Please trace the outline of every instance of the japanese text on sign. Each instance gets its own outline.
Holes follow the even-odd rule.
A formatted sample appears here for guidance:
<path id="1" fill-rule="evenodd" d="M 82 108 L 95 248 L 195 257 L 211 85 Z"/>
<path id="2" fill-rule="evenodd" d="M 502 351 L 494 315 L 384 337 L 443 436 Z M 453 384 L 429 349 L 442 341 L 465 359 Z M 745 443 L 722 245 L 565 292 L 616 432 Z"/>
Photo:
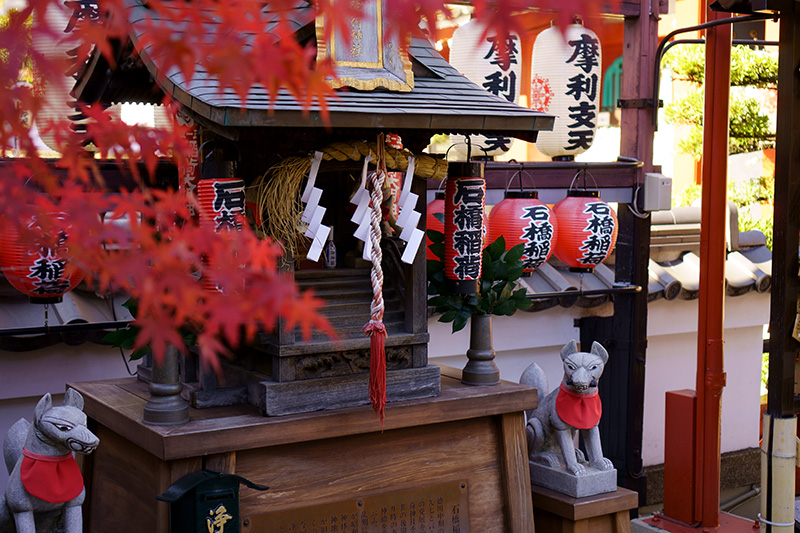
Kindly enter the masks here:
<path id="1" fill-rule="evenodd" d="M 563 148 L 568 150 L 579 149 L 588 149 L 593 141 L 596 113 L 597 115 L 598 75 L 591 71 L 599 65 L 599 40 L 584 32 L 580 38 L 568 41 L 569 46 L 573 48 L 571 57 L 565 62 L 575 68 L 576 74 L 568 79 L 566 95 L 574 98 L 576 105 L 568 107 L 570 121 L 568 125 L 568 144 Z"/>
<path id="2" fill-rule="evenodd" d="M 588 202 L 583 212 L 589 215 L 584 232 L 588 232 L 579 249 L 584 253 L 579 260 L 583 265 L 593 265 L 601 263 L 605 259 L 608 254 L 612 244 L 612 237 L 615 226 L 615 222 L 609 205 L 599 200 L 598 202 Z"/>
<path id="3" fill-rule="evenodd" d="M 487 91 L 503 98 L 510 102 L 515 102 L 517 95 L 517 76 L 511 65 L 518 64 L 517 36 L 508 36 L 503 43 L 498 43 L 499 37 L 490 36 L 485 39 L 491 44 L 488 52 L 483 59 L 488 60 L 490 65 L 496 66 L 485 77 L 482 85 Z M 501 136 L 487 136 L 485 142 L 485 149 L 489 152 L 496 150 L 506 152 L 510 149 L 511 139 Z"/>
<path id="4" fill-rule="evenodd" d="M 215 231 L 232 230 L 241 230 L 242 225 L 239 218 L 245 215 L 245 198 L 244 185 L 242 181 L 238 180 L 233 182 L 222 181 L 213 183 L 214 193 L 214 197 L 213 206 Z"/>
<path id="5" fill-rule="evenodd" d="M 483 222 L 484 185 L 482 180 L 455 180 L 455 190 L 452 201 L 454 207 L 452 217 L 454 229 L 452 245 L 455 253 L 454 260 L 453 273 L 458 280 L 472 280 L 480 278 L 482 254 Z"/>
<path id="6" fill-rule="evenodd" d="M 439 485 L 406 490 L 317 506 L 258 515 L 246 518 L 244 531 L 254 531 L 272 533 L 468 533 L 468 493 L 466 482 L 451 482 Z"/>
<path id="7" fill-rule="evenodd" d="M 524 244 L 523 257 L 523 268 L 536 270 L 545 262 L 550 255 L 551 251 L 551 245 L 554 229 L 551 219 L 551 211 L 546 205 L 536 205 L 534 206 L 526 207 L 522 218 L 529 221 L 528 225 L 524 228 L 521 238 Z"/>

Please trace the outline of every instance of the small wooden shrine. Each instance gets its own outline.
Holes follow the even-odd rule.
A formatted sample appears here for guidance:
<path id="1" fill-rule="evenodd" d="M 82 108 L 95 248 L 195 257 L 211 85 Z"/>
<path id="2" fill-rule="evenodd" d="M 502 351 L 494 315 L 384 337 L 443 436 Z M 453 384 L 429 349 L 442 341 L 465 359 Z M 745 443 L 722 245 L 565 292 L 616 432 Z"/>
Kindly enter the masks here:
<path id="1" fill-rule="evenodd" d="M 219 91 L 216 79 L 201 70 L 188 82 L 180 73 L 162 72 L 158 60 L 136 46 L 145 28 L 144 20 L 153 16 L 144 2 L 132 2 L 128 13 L 134 29 L 128 41 L 118 43 L 114 68 L 98 51 L 80 74 L 73 95 L 84 103 L 160 102 L 165 92 L 181 104 L 181 118 L 196 126 L 194 136 L 198 149 L 198 170 L 201 177 L 239 178 L 246 184 L 248 209 L 260 230 L 287 244 L 286 269 L 293 270 L 300 288 L 311 288 L 328 303 L 324 311 L 336 329 L 336 342 L 318 334 L 304 340 L 297 331 L 264 332 L 257 344 L 240 351 L 235 368 L 229 364 L 223 390 L 216 386 L 214 377 L 186 365 L 182 376 L 193 406 L 221 405 L 248 399 L 269 416 L 365 403 L 364 382 L 369 366 L 369 341 L 362 328 L 369 319 L 371 293 L 369 267 L 352 218 L 354 206 L 350 201 L 367 167 L 366 158 L 383 160 L 389 172 L 397 172 L 396 194 L 404 178 L 407 192 L 419 195 L 416 210 L 424 221 L 426 179 L 443 180 L 447 161 L 421 153 L 435 133 L 500 134 L 534 141 L 539 130 L 552 128 L 554 117 L 521 107 L 493 95 L 463 77 L 422 37 L 412 38 L 406 54 L 395 41 L 379 47 L 385 21 L 378 12 L 362 22 L 364 49 L 376 55 L 368 61 L 348 56 L 351 48 L 322 41 L 321 21 L 315 20 L 312 6 L 300 7 L 289 14 L 301 44 L 317 38 L 318 59 L 329 55 L 340 71 L 338 97 L 327 102 L 329 121 L 315 104 L 305 113 L 301 105 L 282 90 L 273 101 L 263 88 L 254 87 L 243 101 L 231 91 Z M 384 233 L 383 253 L 388 401 L 437 395 L 439 384 L 438 368 L 427 365 L 427 342 L 424 244 L 407 253 L 398 227 Z M 322 193 L 315 199 L 326 213 L 318 222 L 328 230 L 337 260 L 326 269 L 313 240 L 300 236 L 294 226 L 301 193 L 311 180 L 312 167 L 319 170 L 314 184 Z M 381 134 L 392 134 L 402 145 L 384 146 L 375 142 Z M 182 185 L 191 190 L 197 185 L 197 176 L 184 176 Z"/>
<path id="2" fill-rule="evenodd" d="M 362 327 L 370 320 L 371 272 L 353 220 L 354 198 L 371 159 L 398 173 L 397 189 L 420 199 L 412 207 L 423 222 L 408 226 L 424 233 L 426 180 L 443 180 L 448 162 L 422 153 L 435 133 L 502 135 L 534 141 L 539 130 L 552 128 L 553 116 L 523 108 L 491 94 L 459 74 L 423 37 L 413 37 L 407 49 L 381 41 L 387 22 L 378 11 L 362 22 L 363 50 L 378 51 L 365 65 L 352 60 L 346 47 L 322 41 L 312 5 L 302 4 L 289 14 L 300 44 L 317 38 L 318 59 L 327 55 L 342 68 L 337 98 L 327 102 L 327 121 L 316 103 L 306 110 L 285 92 L 272 95 L 255 86 L 244 101 L 231 92 L 218 90 L 216 79 L 201 70 L 189 81 L 177 73 L 162 71 L 157 58 L 136 46 L 152 13 L 142 0 L 128 3 L 133 34 L 116 44 L 114 67 L 98 51 L 80 72 L 73 95 L 84 103 L 160 102 L 165 93 L 181 104 L 180 117 L 195 126 L 192 141 L 198 144 L 198 177 L 243 179 L 248 209 L 257 230 L 288 243 L 284 269 L 292 271 L 298 284 L 327 300 L 324 311 L 336 330 L 336 341 L 316 334 L 304 339 L 298 331 L 264 331 L 255 344 L 237 350 L 236 361 L 225 365 L 224 383 L 186 360 L 180 369 L 185 395 L 191 402 L 190 421 L 182 426 L 146 425 L 140 417 L 148 396 L 146 384 L 133 379 L 73 385 L 86 397 L 86 410 L 104 444 L 86 463 L 88 529 L 99 530 L 146 520 L 143 531 L 168 531 L 170 509 L 154 498 L 186 474 L 204 469 L 239 475 L 272 488 L 263 494 L 242 489 L 239 525 L 245 531 L 291 530 L 303 524 L 348 524 L 346 531 L 378 531 L 402 520 L 426 528 L 447 525 L 447 531 L 527 531 L 533 528 L 523 411 L 535 407 L 535 391 L 506 381 L 491 389 L 460 384 L 460 372 L 427 364 L 426 246 L 386 226 L 381 244 L 383 255 L 388 403 L 384 428 L 366 404 L 370 345 Z M 325 226 L 337 258 L 324 268 L 315 239 L 298 238 L 296 226 L 286 224 L 302 199 L 303 204 L 317 203 L 325 214 L 307 223 Z M 197 176 L 182 176 L 182 186 L 193 189 Z M 121 497 L 126 503 L 124 512 L 112 507 Z M 139 375 L 146 380 L 150 371 L 144 364 Z"/>

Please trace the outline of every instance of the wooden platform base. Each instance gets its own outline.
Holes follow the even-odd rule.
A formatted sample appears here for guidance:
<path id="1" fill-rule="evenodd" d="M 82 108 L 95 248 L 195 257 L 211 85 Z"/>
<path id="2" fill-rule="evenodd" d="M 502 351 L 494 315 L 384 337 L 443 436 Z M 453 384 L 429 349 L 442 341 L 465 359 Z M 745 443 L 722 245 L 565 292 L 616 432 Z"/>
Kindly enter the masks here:
<path id="1" fill-rule="evenodd" d="M 536 532 L 582 533 L 631 533 L 629 511 L 638 506 L 638 496 L 636 492 L 621 488 L 613 492 L 578 499 L 533 485 L 532 491 Z"/>
<path id="2" fill-rule="evenodd" d="M 301 531 L 300 522 L 309 518 L 346 520 L 359 532 L 402 530 L 401 520 L 406 520 L 406 531 L 438 531 L 440 515 L 450 530 L 489 533 L 531 533 L 534 528 L 523 411 L 536 407 L 536 390 L 508 381 L 492 387 L 474 387 L 460 384 L 460 372 L 443 366 L 440 396 L 387 404 L 384 429 L 369 406 L 277 417 L 262 417 L 255 407 L 242 405 L 190 411 L 191 422 L 181 426 L 148 426 L 141 423 L 142 409 L 148 396 L 147 386 L 133 378 L 70 385 L 83 394 L 91 428 L 101 440 L 98 449 L 84 461 L 87 498 L 84 507 L 86 532 L 129 531 L 133 524 L 138 532 L 168 533 L 168 505 L 154 499 L 182 476 L 203 469 L 237 474 L 271 489 L 263 493 L 242 486 L 239 496 L 239 523 L 243 531 L 270 532 L 278 524 L 287 531 Z"/>

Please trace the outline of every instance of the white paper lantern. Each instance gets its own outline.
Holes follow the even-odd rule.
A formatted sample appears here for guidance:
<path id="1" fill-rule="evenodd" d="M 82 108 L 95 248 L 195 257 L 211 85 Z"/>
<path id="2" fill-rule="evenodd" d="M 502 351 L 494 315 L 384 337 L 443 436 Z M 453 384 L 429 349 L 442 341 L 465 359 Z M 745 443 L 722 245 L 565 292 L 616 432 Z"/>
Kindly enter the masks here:
<path id="1" fill-rule="evenodd" d="M 497 38 L 491 34 L 481 38 L 485 30 L 485 26 L 475 21 L 470 21 L 454 31 L 450 48 L 450 63 L 472 82 L 501 98 L 518 104 L 521 75 L 521 49 L 519 36 L 511 35 L 507 44 L 508 53 L 506 57 L 501 54 L 502 44 L 497 42 Z M 505 137 L 488 137 L 475 135 L 470 137 L 473 148 L 473 155 L 484 155 L 484 151 L 476 147 L 481 146 L 485 148 L 488 155 L 500 155 L 511 149 L 512 139 Z M 464 137 L 460 135 L 451 135 L 451 144 L 464 143 Z M 452 149 L 458 153 L 466 153 L 466 147 L 462 144 Z"/>
<path id="2" fill-rule="evenodd" d="M 532 58 L 532 84 L 531 105 L 533 109 L 553 114 L 556 118 L 553 131 L 539 131 L 536 147 L 544 154 L 553 158 L 570 158 L 587 150 L 593 142 L 597 127 L 597 115 L 599 111 L 602 66 L 600 42 L 595 33 L 579 24 L 569 25 L 564 34 L 556 27 L 548 28 L 539 34 L 534 44 Z"/>

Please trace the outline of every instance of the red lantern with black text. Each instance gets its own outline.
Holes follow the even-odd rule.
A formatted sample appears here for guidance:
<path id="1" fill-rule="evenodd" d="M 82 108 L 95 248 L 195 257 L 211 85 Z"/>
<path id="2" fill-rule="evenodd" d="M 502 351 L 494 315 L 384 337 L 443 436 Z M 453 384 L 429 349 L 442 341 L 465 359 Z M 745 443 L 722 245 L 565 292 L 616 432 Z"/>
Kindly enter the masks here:
<path id="1" fill-rule="evenodd" d="M 430 229 L 444 233 L 444 224 L 436 215 L 444 216 L 445 207 L 445 194 L 442 190 L 435 193 L 435 199 L 427 204 L 426 227 Z M 430 250 L 431 240 L 427 238 L 427 260 L 438 260 L 437 256 Z"/>
<path id="2" fill-rule="evenodd" d="M 243 180 L 236 178 L 207 178 L 200 180 L 198 187 L 198 198 L 200 205 L 199 221 L 202 226 L 213 228 L 215 232 L 230 230 L 242 230 L 242 220 L 245 215 L 245 184 Z"/>
<path id="3" fill-rule="evenodd" d="M 207 227 L 216 232 L 238 230 L 242 230 L 242 221 L 245 215 L 245 184 L 243 180 L 236 178 L 205 178 L 200 180 L 197 188 L 200 207 L 199 220 L 201 227 Z M 217 284 L 208 276 L 203 276 L 203 284 L 206 289 L 213 290 L 218 290 Z"/>
<path id="4" fill-rule="evenodd" d="M 556 204 L 553 209 L 559 225 L 559 235 L 553 253 L 573 271 L 591 272 L 594 267 L 604 261 L 613 250 L 617 238 L 618 224 L 615 212 L 606 202 L 599 198 L 598 190 L 568 190 L 567 197 Z"/>
<path id="5" fill-rule="evenodd" d="M 69 224 L 65 213 L 52 215 L 52 228 L 47 227 L 51 234 L 47 236 L 36 218 L 31 219 L 27 229 L 33 233 L 22 234 L 15 228 L 8 225 L 0 235 L 0 266 L 6 278 L 12 286 L 29 297 L 31 303 L 49 304 L 61 302 L 64 294 L 78 285 L 83 278 L 83 274 L 77 270 L 69 268 L 67 263 Z"/>
<path id="6" fill-rule="evenodd" d="M 534 271 L 547 261 L 551 255 L 557 238 L 557 228 L 556 217 L 548 206 L 540 201 L 535 191 L 512 191 L 506 193 L 505 198 L 491 209 L 488 219 L 487 243 L 491 244 L 500 236 L 504 236 L 506 251 L 518 244 L 523 244 L 523 254 L 521 258 L 523 265 L 524 272 L 529 273 Z"/>
<path id="7" fill-rule="evenodd" d="M 483 164 L 471 162 L 451 162 L 448 166 L 448 175 L 445 188 L 445 216 L 444 229 L 445 237 L 444 270 L 448 284 L 455 293 L 476 293 L 481 275 L 484 221 L 485 189 L 485 181 L 483 175 Z"/>

